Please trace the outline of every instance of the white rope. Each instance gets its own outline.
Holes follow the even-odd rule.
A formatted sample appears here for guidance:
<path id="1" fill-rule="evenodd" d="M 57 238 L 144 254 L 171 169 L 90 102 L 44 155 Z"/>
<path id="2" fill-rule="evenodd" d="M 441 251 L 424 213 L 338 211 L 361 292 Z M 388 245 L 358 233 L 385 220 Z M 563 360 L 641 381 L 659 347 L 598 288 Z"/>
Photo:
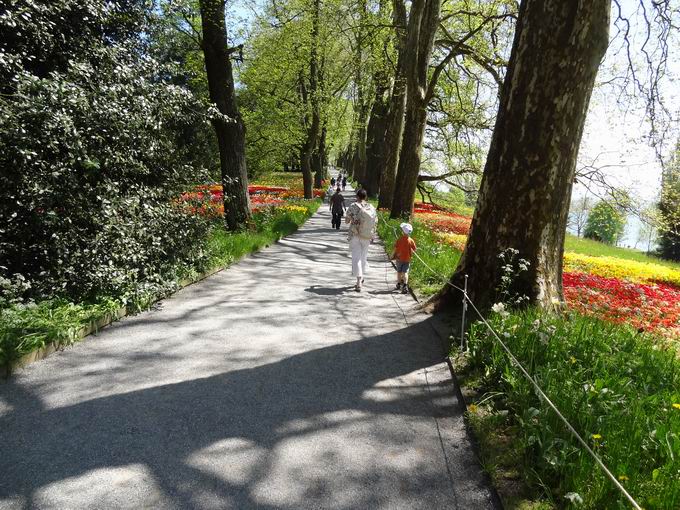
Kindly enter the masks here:
<path id="1" fill-rule="evenodd" d="M 415 256 L 424 266 L 444 283 L 457 290 L 463 293 L 464 298 L 472 307 L 482 321 L 505 351 L 512 362 L 522 373 L 571 433 L 577 440 L 593 458 L 605 474 L 612 482 L 624 495 L 633 507 L 637 510 L 642 510 L 641 507 L 616 478 L 606 466 L 600 458 L 592 449 L 559 410 L 515 356 L 487 321 L 475 305 L 468 295 L 466 290 L 451 283 L 449 278 L 439 274 L 433 269 L 419 256 L 417 252 L 413 252 Z M 385 224 L 392 228 L 394 233 L 397 234 L 396 228 L 391 225 L 383 218 L 379 216 Z"/>

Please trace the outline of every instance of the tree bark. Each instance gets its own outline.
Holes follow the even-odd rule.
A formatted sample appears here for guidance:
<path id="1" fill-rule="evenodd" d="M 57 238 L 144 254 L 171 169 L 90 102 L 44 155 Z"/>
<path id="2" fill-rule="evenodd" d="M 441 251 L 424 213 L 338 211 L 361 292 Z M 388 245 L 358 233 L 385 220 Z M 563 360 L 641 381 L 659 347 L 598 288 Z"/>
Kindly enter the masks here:
<path id="1" fill-rule="evenodd" d="M 427 104 L 430 99 L 428 81 L 428 68 L 439 18 L 440 0 L 413 0 L 408 25 L 406 52 L 406 72 L 407 86 L 405 124 L 390 217 L 397 218 L 411 215 L 419 171 L 422 146 L 426 124 L 427 112 Z"/>
<path id="2" fill-rule="evenodd" d="M 497 299 L 496 291 L 500 283 L 498 254 L 509 248 L 519 249 L 519 256 L 531 264 L 517 281 L 514 290 L 527 296 L 531 302 L 547 309 L 559 308 L 562 301 L 562 262 L 565 232 L 578 151 L 591 93 L 598 68 L 608 44 L 610 0 L 593 0 L 589 2 L 565 2 L 561 0 L 525 0 L 521 4 L 509 65 L 501 93 L 500 105 L 466 249 L 457 270 L 452 277 L 452 283 L 460 286 L 465 274 L 469 275 L 468 293 L 478 307 L 487 308 Z M 454 296 L 449 288 L 442 295 L 441 303 Z"/>
<path id="3" fill-rule="evenodd" d="M 385 153 L 384 148 L 384 142 L 389 104 L 385 96 L 388 88 L 385 78 L 378 76 L 376 79 L 376 91 L 366 133 L 367 140 L 366 147 L 366 162 L 363 186 L 369 197 L 373 198 L 377 196 L 379 188 L 380 178 L 384 164 Z"/>
<path id="4" fill-rule="evenodd" d="M 407 18 L 405 5 L 403 0 L 393 0 L 393 21 L 396 28 L 395 33 L 395 44 L 398 54 L 394 81 L 392 89 L 386 121 L 386 128 L 384 144 L 384 165 L 381 171 L 379 189 L 379 208 L 391 209 L 394 195 L 394 188 L 403 131 L 406 100 L 406 79 L 405 75 L 406 57 Z"/>
<path id="5" fill-rule="evenodd" d="M 210 99 L 216 106 L 220 114 L 229 118 L 218 118 L 211 120 L 216 134 L 220 155 L 221 176 L 224 199 L 224 216 L 226 225 L 229 230 L 241 229 L 250 217 L 247 172 L 245 154 L 245 127 L 236 102 L 231 62 L 229 56 L 225 23 L 225 0 L 200 0 L 200 7 L 203 38 L 203 48 Z"/>
<path id="6" fill-rule="evenodd" d="M 306 93 L 310 110 L 309 114 L 311 121 L 308 126 L 306 139 L 304 143 L 301 155 L 301 162 L 303 177 L 304 196 L 307 200 L 313 198 L 313 186 L 312 159 L 313 153 L 317 145 L 320 127 L 320 109 L 318 93 L 319 70 L 318 69 L 318 46 L 319 30 L 320 0 L 314 0 L 312 15 L 312 21 L 310 51 L 309 74 L 309 87 Z"/>
<path id="7" fill-rule="evenodd" d="M 326 153 L 326 144 L 327 128 L 324 121 L 324 125 L 321 130 L 321 133 L 318 139 L 318 146 L 313 157 L 314 181 L 316 188 L 322 188 L 322 181 L 327 177 L 326 172 L 327 165 L 326 160 L 327 160 Z"/>

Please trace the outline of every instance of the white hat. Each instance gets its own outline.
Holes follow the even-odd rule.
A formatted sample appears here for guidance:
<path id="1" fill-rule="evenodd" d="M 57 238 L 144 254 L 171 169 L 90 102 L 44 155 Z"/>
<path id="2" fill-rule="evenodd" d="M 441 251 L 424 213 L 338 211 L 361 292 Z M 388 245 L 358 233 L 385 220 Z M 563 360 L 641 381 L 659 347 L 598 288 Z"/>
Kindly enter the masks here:
<path id="1" fill-rule="evenodd" d="M 403 233 L 409 235 L 412 233 L 413 229 L 412 225 L 408 223 L 402 223 L 401 222 L 400 227 Z"/>

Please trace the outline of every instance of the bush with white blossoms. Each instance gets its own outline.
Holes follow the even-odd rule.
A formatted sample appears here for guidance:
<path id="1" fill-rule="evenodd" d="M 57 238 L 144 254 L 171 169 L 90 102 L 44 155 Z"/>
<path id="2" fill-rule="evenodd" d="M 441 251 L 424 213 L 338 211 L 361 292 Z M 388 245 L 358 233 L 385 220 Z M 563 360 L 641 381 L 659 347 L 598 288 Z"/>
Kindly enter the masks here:
<path id="1" fill-rule="evenodd" d="M 199 259 L 208 227 L 205 219 L 190 214 L 173 203 L 180 193 L 202 178 L 204 171 L 193 161 L 192 133 L 208 123 L 205 109 L 189 91 L 172 83 L 172 70 L 151 59 L 144 45 L 144 12 L 135 3 L 98 0 L 87 2 L 56 0 L 51 2 L 22 0 L 0 17 L 0 74 L 3 99 L 0 104 L 0 260 L 4 267 L 2 277 L 13 282 L 21 274 L 25 285 L 0 285 L 0 303 L 6 304 L 21 297 L 91 299 L 106 296 L 125 297 L 157 287 L 182 264 Z"/>

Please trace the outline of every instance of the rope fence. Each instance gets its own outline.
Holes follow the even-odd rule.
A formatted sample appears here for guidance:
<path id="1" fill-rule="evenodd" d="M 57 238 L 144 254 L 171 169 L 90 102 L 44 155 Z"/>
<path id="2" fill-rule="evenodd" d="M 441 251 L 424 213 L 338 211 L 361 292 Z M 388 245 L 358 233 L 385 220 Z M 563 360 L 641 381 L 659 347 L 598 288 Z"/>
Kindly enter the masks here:
<path id="1" fill-rule="evenodd" d="M 534 388 L 539 395 L 555 413 L 560 420 L 579 443 L 590 455 L 606 476 L 625 497 L 635 510 L 642 510 L 642 508 L 617 479 L 598 456 L 560 411 L 547 395 L 489 323 L 471 299 L 467 293 L 468 275 L 464 275 L 464 287 L 462 288 L 452 283 L 449 278 L 436 272 L 420 257 L 416 251 L 414 255 L 421 264 L 444 284 L 462 293 L 462 317 L 461 326 L 460 349 L 465 351 L 465 330 L 466 312 L 469 304 L 476 314 L 505 352 L 511 361 Z M 392 229 L 395 236 L 400 237 L 397 228 L 388 222 L 378 212 L 378 217 L 387 226 Z"/>

